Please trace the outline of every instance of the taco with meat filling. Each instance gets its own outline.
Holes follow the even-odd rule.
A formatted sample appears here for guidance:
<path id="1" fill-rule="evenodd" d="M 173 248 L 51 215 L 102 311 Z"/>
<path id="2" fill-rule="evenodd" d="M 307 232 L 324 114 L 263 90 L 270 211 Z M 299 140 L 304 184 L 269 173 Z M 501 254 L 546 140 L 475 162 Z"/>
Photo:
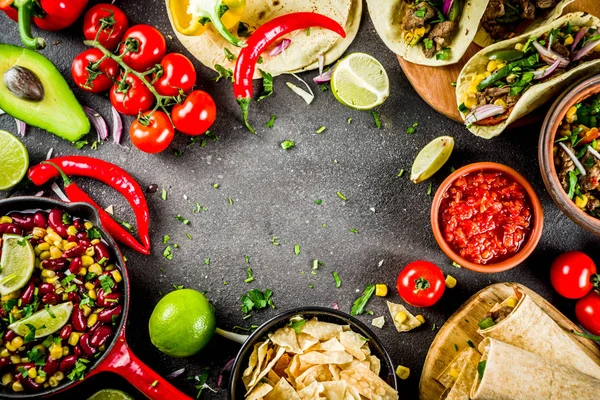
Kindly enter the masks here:
<path id="1" fill-rule="evenodd" d="M 375 27 L 379 35 L 388 47 L 406 60 L 413 63 L 432 66 L 440 66 L 452 64 L 459 61 L 471 43 L 476 33 L 480 21 L 486 8 L 488 0 L 367 0 L 368 8 Z"/>
<path id="2" fill-rule="evenodd" d="M 555 96 L 570 85 L 587 74 L 597 71 L 600 66 L 600 19 L 586 13 L 580 12 L 566 15 L 561 18 L 521 36 L 495 44 L 484 49 L 471 58 L 463 68 L 456 85 L 457 105 L 468 129 L 477 136 L 489 139 L 501 134 L 508 125 L 534 110 Z"/>

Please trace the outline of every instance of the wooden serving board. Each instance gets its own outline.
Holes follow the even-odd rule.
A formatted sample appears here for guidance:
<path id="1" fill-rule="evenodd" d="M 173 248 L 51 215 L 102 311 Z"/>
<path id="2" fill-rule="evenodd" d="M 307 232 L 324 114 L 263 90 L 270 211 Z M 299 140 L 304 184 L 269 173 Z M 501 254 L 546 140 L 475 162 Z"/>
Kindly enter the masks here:
<path id="1" fill-rule="evenodd" d="M 517 283 L 499 283 L 487 287 L 474 295 L 453 314 L 442 327 L 431 345 L 423 368 L 419 386 L 420 400 L 439 400 L 444 390 L 443 386 L 435 379 L 454 358 L 458 353 L 453 345 L 458 346 L 460 352 L 468 346 L 467 340 L 472 341 L 476 347 L 484 338 L 477 333 L 479 322 L 495 303 L 500 303 L 508 297 L 514 294 L 515 287 L 526 294 L 562 328 L 568 331 L 573 330 L 581 332 L 577 325 L 571 321 L 541 296 L 524 286 Z M 600 364 L 600 348 L 591 340 L 574 335 L 572 337 L 595 362 Z"/>
<path id="2" fill-rule="evenodd" d="M 454 120 L 462 123 L 462 119 L 457 108 L 455 90 L 451 83 L 456 82 L 463 67 L 469 59 L 482 48 L 472 43 L 463 57 L 458 63 L 444 67 L 432 67 L 415 64 L 405 61 L 402 57 L 398 56 L 399 61 L 404 73 L 418 94 L 433 108 L 442 114 Z M 565 8 L 565 13 L 577 11 L 584 11 L 600 17 L 600 0 L 576 0 Z M 540 113 L 534 118 L 525 118 L 525 124 L 539 119 Z"/>

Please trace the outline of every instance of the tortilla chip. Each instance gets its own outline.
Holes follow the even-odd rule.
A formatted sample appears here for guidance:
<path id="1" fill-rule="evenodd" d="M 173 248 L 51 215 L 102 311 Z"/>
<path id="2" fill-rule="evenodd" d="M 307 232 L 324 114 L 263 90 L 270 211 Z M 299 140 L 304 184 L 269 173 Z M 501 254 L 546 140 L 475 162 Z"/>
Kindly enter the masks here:
<path id="1" fill-rule="evenodd" d="M 339 366 L 335 365 L 330 365 L 328 366 L 331 374 L 332 374 L 333 380 L 338 381 L 336 380 L 340 380 L 340 373 L 342 370 Z"/>
<path id="2" fill-rule="evenodd" d="M 368 343 L 366 340 L 361 349 L 361 350 L 366 357 L 367 355 L 367 357 L 371 355 L 371 351 L 368 345 Z"/>
<path id="3" fill-rule="evenodd" d="M 333 323 L 321 322 L 314 318 L 306 323 L 303 328 L 302 334 L 304 333 L 312 336 L 320 341 L 326 341 L 336 337 L 339 333 L 343 331 L 343 326 Z"/>
<path id="4" fill-rule="evenodd" d="M 273 367 L 277 361 L 283 354 L 286 350 L 282 347 L 279 347 L 276 354 L 275 355 L 264 368 L 249 384 L 250 388 L 257 384 L 263 377 L 267 375 L 267 374 Z"/>
<path id="5" fill-rule="evenodd" d="M 477 377 L 478 365 L 482 355 L 477 351 L 469 347 L 469 349 L 465 352 L 467 356 L 460 371 L 458 376 L 450 389 L 445 395 L 444 399 L 451 400 L 470 400 L 470 390 Z"/>
<path id="6" fill-rule="evenodd" d="M 300 398 L 294 389 L 285 378 L 281 378 L 278 383 L 274 386 L 272 391 L 267 394 L 264 398 L 264 400 L 300 400 Z"/>
<path id="7" fill-rule="evenodd" d="M 272 391 L 273 387 L 271 385 L 264 383 L 259 383 L 251 392 L 247 394 L 246 399 L 247 400 L 257 400 L 262 398 L 267 394 Z"/>
<path id="8" fill-rule="evenodd" d="M 248 367 L 244 370 L 243 375 L 244 377 L 247 376 L 251 375 L 258 362 L 258 350 L 260 346 L 263 343 L 255 343 L 253 351 L 249 359 L 249 363 Z"/>
<path id="9" fill-rule="evenodd" d="M 319 383 L 315 381 L 310 385 L 297 392 L 297 393 L 300 397 L 303 400 L 318 400 L 319 398 L 319 393 L 322 392 L 323 388 L 322 387 Z"/>
<path id="10" fill-rule="evenodd" d="M 310 382 L 304 382 L 308 377 L 313 377 L 315 381 L 320 382 L 332 381 L 333 377 L 328 365 L 315 365 L 304 372 L 299 376 L 296 379 L 297 384 L 300 385 L 302 382 L 304 387 L 310 385 Z"/>
<path id="11" fill-rule="evenodd" d="M 345 348 L 345 351 L 353 356 L 357 359 L 361 361 L 365 360 L 366 358 L 365 354 L 361 350 L 362 347 L 366 342 L 365 338 L 361 335 L 357 333 L 352 331 L 342 332 L 339 335 L 341 345 Z"/>
<path id="12" fill-rule="evenodd" d="M 360 395 L 358 391 L 353 387 L 347 384 L 346 392 L 346 396 L 344 400 L 362 400 Z"/>
<path id="13" fill-rule="evenodd" d="M 422 323 L 402 305 L 398 304 L 392 303 L 388 301 L 387 304 L 394 324 L 398 332 L 407 332 L 412 330 L 422 325 Z M 396 315 L 401 312 L 403 312 L 407 315 L 407 319 L 401 324 L 396 321 Z"/>
<path id="14" fill-rule="evenodd" d="M 299 356 L 300 361 L 305 364 L 311 364 L 315 365 L 320 364 L 345 364 L 350 362 L 353 360 L 353 356 L 348 353 L 344 351 L 327 351 L 325 352 L 312 352 L 304 354 Z"/>
<path id="15" fill-rule="evenodd" d="M 289 326 L 285 326 L 285 327 L 278 329 L 274 334 L 270 334 L 269 337 L 273 343 L 285 348 L 287 352 L 298 354 L 304 353 L 298 344 L 297 335 L 295 331 Z"/>
<path id="16" fill-rule="evenodd" d="M 285 376 L 286 374 L 286 370 L 291 362 L 291 358 L 289 354 L 288 353 L 284 353 L 276 363 L 273 368 L 274 373 L 275 373 L 280 376 Z"/>
<path id="17" fill-rule="evenodd" d="M 297 336 L 299 347 L 303 350 L 301 351 L 305 352 L 311 347 L 318 343 L 319 343 L 319 339 L 316 338 L 304 332 L 299 333 Z"/>
<path id="18" fill-rule="evenodd" d="M 367 357 L 369 361 L 371 371 L 378 376 L 381 370 L 381 362 L 379 358 L 375 356 L 372 355 Z"/>
<path id="19" fill-rule="evenodd" d="M 374 374 L 371 370 L 366 367 L 360 365 L 351 369 L 345 370 L 340 373 L 342 380 L 345 380 L 348 385 L 354 387 L 360 394 L 368 399 L 389 400 L 398 400 L 398 393 L 377 375 Z"/>
<path id="20" fill-rule="evenodd" d="M 345 348 L 336 337 L 331 339 L 325 342 L 320 342 L 306 350 L 308 351 L 306 352 L 313 351 L 345 351 Z"/>
<path id="21" fill-rule="evenodd" d="M 441 372 L 439 376 L 434 379 L 441 383 L 444 387 L 448 388 L 452 386 L 458 377 L 458 373 L 462 370 L 469 355 L 474 349 L 469 347 L 458 353 L 458 354 L 445 369 Z"/>
<path id="22" fill-rule="evenodd" d="M 323 393 L 328 400 L 343 400 L 346 392 L 347 383 L 343 381 L 338 381 L 334 382 L 330 381 L 331 382 L 322 382 L 321 384 L 323 388 Z"/>
<path id="23" fill-rule="evenodd" d="M 260 374 L 263 364 L 267 364 L 265 360 L 267 356 L 269 348 L 270 340 L 267 340 L 261 344 L 258 349 L 257 358 L 257 362 L 256 367 L 253 371 L 251 375 L 250 380 L 247 384 L 247 389 L 250 391 L 252 387 L 256 384 L 257 380 L 256 377 Z"/>

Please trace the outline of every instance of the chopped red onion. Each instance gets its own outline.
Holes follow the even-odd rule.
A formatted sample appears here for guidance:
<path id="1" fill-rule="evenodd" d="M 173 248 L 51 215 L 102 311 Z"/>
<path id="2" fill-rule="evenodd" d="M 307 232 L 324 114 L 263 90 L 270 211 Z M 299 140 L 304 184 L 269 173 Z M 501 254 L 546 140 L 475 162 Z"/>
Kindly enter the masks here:
<path id="1" fill-rule="evenodd" d="M 40 191 L 34 194 L 34 197 L 42 197 L 44 195 L 44 191 L 42 191 L 44 190 Z"/>
<path id="2" fill-rule="evenodd" d="M 284 38 L 268 53 L 270 57 L 273 57 L 278 55 L 282 53 L 291 43 L 291 39 Z"/>
<path id="3" fill-rule="evenodd" d="M 53 182 L 51 185 L 51 188 L 54 192 L 61 200 L 66 202 L 70 202 L 70 201 L 63 191 L 62 191 L 56 183 L 57 182 Z"/>
<path id="4" fill-rule="evenodd" d="M 26 133 L 27 127 L 26 123 L 22 121 L 15 118 L 15 120 L 17 128 L 17 133 L 22 137 L 24 137 Z"/>
<path id="5" fill-rule="evenodd" d="M 340 310 L 340 307 L 338 302 L 334 302 L 331 306 L 332 309 L 336 310 Z"/>
<path id="6" fill-rule="evenodd" d="M 574 52 L 576 48 L 576 47 L 587 32 L 589 28 L 590 27 L 585 27 L 581 29 L 580 30 L 575 37 L 573 42 L 571 46 L 571 52 Z"/>
<path id="7" fill-rule="evenodd" d="M 557 53 L 552 50 L 549 50 L 540 45 L 537 41 L 533 41 L 534 46 L 540 55 L 543 61 L 544 61 L 550 65 L 554 64 L 555 60 L 560 60 L 561 62 L 558 66 L 563 68 L 567 66 L 570 62 L 570 60 L 561 56 L 561 55 Z"/>
<path id="8" fill-rule="evenodd" d="M 329 82 L 331 80 L 334 68 L 331 68 L 322 74 L 314 78 L 313 79 L 314 82 L 318 84 L 321 84 Z"/>
<path id="9" fill-rule="evenodd" d="M 588 151 L 593 155 L 599 160 L 600 160 L 600 153 L 593 148 L 592 146 L 588 146 Z"/>
<path id="10" fill-rule="evenodd" d="M 575 165 L 578 169 L 582 176 L 586 176 L 586 171 L 582 164 L 580 162 L 575 155 L 564 143 L 560 142 L 559 141 L 559 146 L 564 150 L 571 159 Z"/>
<path id="11" fill-rule="evenodd" d="M 112 115 L 112 123 L 113 127 L 112 132 L 113 140 L 116 144 L 120 144 L 123 128 L 122 119 L 120 115 L 117 110 L 113 107 L 111 107 Z"/>
<path id="12" fill-rule="evenodd" d="M 233 365 L 235 361 L 235 358 L 232 358 L 232 359 L 228 361 L 222 369 L 218 377 L 216 385 L 217 387 L 221 387 L 224 373 L 226 372 L 230 372 L 232 369 Z"/>
<path id="13" fill-rule="evenodd" d="M 468 126 L 478 121 L 491 117 L 503 114 L 506 110 L 506 108 L 498 105 L 486 104 L 488 105 L 477 106 L 466 116 L 464 124 Z"/>
<path id="14" fill-rule="evenodd" d="M 50 160 L 48 159 L 52 158 L 53 148 L 50 148 L 47 153 L 46 158 L 46 160 Z"/>
<path id="15" fill-rule="evenodd" d="M 577 61 L 589 54 L 596 46 L 600 45 L 600 39 L 597 40 L 591 41 L 590 41 L 585 44 L 580 50 L 574 53 L 572 59 L 573 61 Z"/>
<path id="16" fill-rule="evenodd" d="M 534 73 L 534 79 L 537 80 L 543 79 L 549 76 L 550 75 L 557 69 L 561 62 L 560 60 L 556 60 L 552 65 L 542 70 L 536 71 Z"/>
<path id="17" fill-rule="evenodd" d="M 444 0 L 443 7 L 443 15 L 447 17 L 452 6 L 454 0 Z"/>
<path id="18" fill-rule="evenodd" d="M 105 121 L 103 117 L 96 111 L 90 107 L 84 106 L 83 109 L 91 123 L 94 127 L 97 132 L 98 136 L 98 141 L 102 141 L 108 139 L 108 129 Z"/>
<path id="19" fill-rule="evenodd" d="M 186 369 L 185 368 L 181 368 L 181 369 L 176 370 L 166 376 L 167 379 L 172 379 L 176 378 L 184 373 Z"/>

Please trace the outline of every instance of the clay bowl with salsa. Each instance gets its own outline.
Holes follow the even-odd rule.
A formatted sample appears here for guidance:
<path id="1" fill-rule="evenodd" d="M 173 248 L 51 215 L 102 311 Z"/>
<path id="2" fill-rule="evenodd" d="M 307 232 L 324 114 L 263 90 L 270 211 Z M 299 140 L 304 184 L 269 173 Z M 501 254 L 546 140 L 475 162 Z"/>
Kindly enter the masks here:
<path id="1" fill-rule="evenodd" d="M 455 171 L 442 183 L 433 200 L 431 215 L 431 224 L 436 241 L 447 256 L 462 267 L 478 272 L 493 273 L 505 271 L 522 263 L 534 250 L 540 239 L 543 227 L 543 211 L 538 196 L 524 177 L 511 168 L 501 164 L 489 162 L 482 162 L 468 165 Z"/>
<path id="2" fill-rule="evenodd" d="M 600 156 L 600 131 L 600 74 L 578 82 L 564 92 L 552 106 L 543 124 L 539 142 L 538 154 L 541 174 L 548 192 L 558 207 L 573 221 L 591 233 L 600 236 Z M 573 160 L 573 155 L 580 162 L 578 167 Z M 585 175 L 581 173 L 581 168 L 585 171 Z"/>

